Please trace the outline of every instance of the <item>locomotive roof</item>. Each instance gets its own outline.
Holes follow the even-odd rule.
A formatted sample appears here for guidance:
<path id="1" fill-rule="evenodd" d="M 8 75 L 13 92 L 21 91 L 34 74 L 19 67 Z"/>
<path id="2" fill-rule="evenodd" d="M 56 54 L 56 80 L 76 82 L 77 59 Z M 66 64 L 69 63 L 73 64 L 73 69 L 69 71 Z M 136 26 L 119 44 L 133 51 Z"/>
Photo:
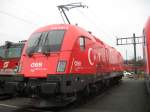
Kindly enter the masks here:
<path id="1" fill-rule="evenodd" d="M 36 32 L 45 32 L 51 30 L 63 30 L 72 31 L 70 32 L 78 31 L 75 33 L 79 34 L 82 34 L 89 37 L 90 38 L 95 41 L 96 41 L 93 35 L 89 33 L 89 32 L 78 26 L 69 24 L 53 24 L 51 25 L 45 26 L 40 28 L 35 31 Z"/>
<path id="2" fill-rule="evenodd" d="M 97 38 L 93 35 L 87 31 L 82 28 L 81 27 L 69 24 L 54 24 L 46 26 L 45 26 L 38 29 L 33 33 L 38 32 L 45 32 L 51 30 L 67 30 L 67 31 L 71 33 L 69 34 L 68 34 L 71 39 L 68 40 L 68 41 L 67 40 L 65 44 L 69 46 L 63 46 L 64 51 L 65 50 L 68 50 L 68 48 L 72 48 L 74 46 L 72 46 L 74 42 L 75 42 L 79 35 L 80 36 L 85 36 L 89 38 L 94 42 L 96 42 L 102 44 L 107 48 L 112 49 L 116 49 L 114 48 L 113 48 L 99 39 Z M 69 43 L 67 42 L 69 41 Z"/>
<path id="3" fill-rule="evenodd" d="M 17 43 L 12 42 L 10 41 L 6 41 L 4 45 L 0 45 L 0 47 L 7 47 L 7 46 L 11 47 L 24 46 L 25 42 L 26 41 L 20 41 Z"/>
<path id="4" fill-rule="evenodd" d="M 93 35 L 89 33 L 89 32 L 78 26 L 73 25 L 69 24 L 54 24 L 46 26 L 45 26 L 38 29 L 33 33 L 40 32 L 46 32 L 52 30 L 66 30 L 65 37 L 63 41 L 63 44 L 62 49 L 65 50 L 71 50 L 73 47 L 75 42 L 78 38 L 80 36 L 84 36 L 90 39 L 94 42 L 96 42 L 96 40 Z"/>
<path id="5" fill-rule="evenodd" d="M 50 24 L 52 25 L 48 25 L 40 28 L 35 31 L 36 32 L 43 32 L 51 30 L 68 30 L 69 29 L 79 27 L 74 25 L 68 24 Z"/>

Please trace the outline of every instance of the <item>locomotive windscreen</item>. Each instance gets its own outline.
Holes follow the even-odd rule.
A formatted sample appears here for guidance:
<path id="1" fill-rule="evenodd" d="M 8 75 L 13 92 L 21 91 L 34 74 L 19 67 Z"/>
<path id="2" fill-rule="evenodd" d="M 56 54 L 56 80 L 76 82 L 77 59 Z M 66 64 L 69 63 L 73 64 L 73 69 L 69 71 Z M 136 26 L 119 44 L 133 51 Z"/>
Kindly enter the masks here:
<path id="1" fill-rule="evenodd" d="M 21 56 L 22 48 L 20 47 L 13 47 L 8 49 L 7 58 L 19 58 Z"/>
<path id="2" fill-rule="evenodd" d="M 44 53 L 51 52 L 56 52 L 60 51 L 61 46 L 64 36 L 65 31 L 63 30 L 51 30 L 51 31 L 39 33 L 34 33 L 30 38 L 28 42 L 27 53 L 27 54 L 31 55 L 33 53 L 40 52 Z"/>
<path id="3" fill-rule="evenodd" d="M 5 52 L 4 47 L 0 47 L 0 58 L 5 58 Z"/>
<path id="4" fill-rule="evenodd" d="M 4 45 L 3 47 L 0 47 L 0 58 L 5 59 L 16 58 L 20 58 L 22 50 L 22 46 L 12 46 L 8 48 L 7 49 Z"/>

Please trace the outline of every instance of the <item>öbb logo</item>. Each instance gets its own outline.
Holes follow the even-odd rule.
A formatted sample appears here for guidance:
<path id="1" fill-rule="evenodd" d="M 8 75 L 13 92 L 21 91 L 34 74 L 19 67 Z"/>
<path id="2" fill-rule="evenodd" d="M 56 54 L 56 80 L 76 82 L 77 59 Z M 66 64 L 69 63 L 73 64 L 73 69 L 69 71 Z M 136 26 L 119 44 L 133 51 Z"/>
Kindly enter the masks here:
<path id="1" fill-rule="evenodd" d="M 38 68 L 43 66 L 43 63 L 41 62 L 37 63 L 31 63 L 30 67 L 33 68 Z"/>
<path id="2" fill-rule="evenodd" d="M 3 66 L 4 70 L 6 68 L 8 68 L 9 62 L 7 60 L 6 62 L 4 62 Z"/>
<path id="3" fill-rule="evenodd" d="M 95 52 L 94 54 L 93 48 L 89 48 L 88 51 L 88 58 L 89 64 L 93 66 L 96 59 Z"/>

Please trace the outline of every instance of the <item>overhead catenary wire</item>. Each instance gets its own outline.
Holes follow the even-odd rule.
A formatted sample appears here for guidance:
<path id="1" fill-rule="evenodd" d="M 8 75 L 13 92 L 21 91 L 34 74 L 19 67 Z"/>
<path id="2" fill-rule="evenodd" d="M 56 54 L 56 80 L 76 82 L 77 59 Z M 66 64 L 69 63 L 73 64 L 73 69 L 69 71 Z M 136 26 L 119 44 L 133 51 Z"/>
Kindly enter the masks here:
<path id="1" fill-rule="evenodd" d="M 98 26 L 100 25 L 96 25 L 99 23 L 95 23 L 91 18 L 88 17 L 90 16 L 88 16 L 79 9 L 75 9 L 78 10 L 79 13 L 81 13 L 81 15 L 88 19 L 88 21 L 92 24 L 94 24 L 92 25 L 98 29 L 100 29 L 101 32 L 103 32 L 103 34 L 108 35 L 106 36 L 111 37 L 113 36 L 107 33 L 100 27 Z M 92 16 L 95 17 L 97 16 Z M 93 14 L 93 13 L 92 12 L 92 14 Z"/>
<path id="2" fill-rule="evenodd" d="M 6 15 L 10 17 L 14 18 L 20 21 L 22 21 L 28 24 L 35 25 L 33 26 L 38 26 L 38 25 L 34 23 L 23 18 L 17 16 L 8 12 L 1 10 L 0 9 L 0 13 L 4 15 Z"/>
<path id="3" fill-rule="evenodd" d="M 8 35 L 7 33 L 1 32 L 0 31 L 0 35 L 8 37 L 12 37 L 12 35 Z"/>
<path id="4" fill-rule="evenodd" d="M 23 6 L 19 7 L 21 6 L 19 5 L 20 6 L 16 5 L 17 4 L 13 1 L 9 2 L 9 0 L 8 0 L 7 4 L 8 4 L 14 9 L 23 9 L 23 11 L 27 12 L 29 15 L 29 13 L 32 14 L 30 13 L 34 14 L 31 16 L 36 15 L 37 17 L 37 14 L 39 18 L 39 16 L 42 17 L 40 14 L 27 8 Z M 17 16 L 17 18 L 19 18 L 25 22 L 29 23 L 30 24 L 31 23 L 33 25 L 38 26 L 37 22 L 36 24 L 34 20 L 34 22 L 32 22 L 23 18 Z M 14 16 L 15 16 L 15 15 L 14 14 Z"/>
<path id="5" fill-rule="evenodd" d="M 13 40 L 13 36 L 15 39 L 15 37 L 19 38 L 19 36 L 11 35 L 8 34 L 0 31 L 0 37 L 3 38 L 3 41 L 0 42 L 0 45 L 2 45 L 6 42 L 4 41 L 7 41 L 7 38 L 12 38 L 10 39 L 8 40 L 14 41 L 16 40 Z"/>
<path id="6" fill-rule="evenodd" d="M 24 19 L 26 21 L 30 23 L 32 23 L 32 25 L 38 26 L 41 24 L 39 23 L 43 21 L 44 22 L 48 20 L 46 18 L 42 18 L 44 17 L 40 14 L 42 13 L 39 13 L 34 10 L 34 11 L 29 9 L 29 8 L 22 6 L 21 7 L 15 4 L 17 3 L 13 1 L 11 2 L 7 2 L 12 8 L 16 10 L 17 9 L 22 9 L 24 13 L 25 11 L 28 15 L 29 17 L 29 14 L 33 13 L 32 14 L 32 18 L 34 14 L 34 16 L 37 16 L 35 18 L 39 17 L 38 18 L 40 17 L 42 19 L 35 19 L 34 22 L 32 22 L 28 20 Z M 65 17 L 61 16 L 63 19 L 64 24 L 65 22 L 64 18 Z M 22 17 L 22 19 L 23 19 L 23 18 Z M 37 20 L 38 20 L 38 21 L 37 22 Z M 40 21 L 39 22 L 39 20 L 40 20 Z M 37 23 L 38 23 L 38 24 L 37 25 Z"/>

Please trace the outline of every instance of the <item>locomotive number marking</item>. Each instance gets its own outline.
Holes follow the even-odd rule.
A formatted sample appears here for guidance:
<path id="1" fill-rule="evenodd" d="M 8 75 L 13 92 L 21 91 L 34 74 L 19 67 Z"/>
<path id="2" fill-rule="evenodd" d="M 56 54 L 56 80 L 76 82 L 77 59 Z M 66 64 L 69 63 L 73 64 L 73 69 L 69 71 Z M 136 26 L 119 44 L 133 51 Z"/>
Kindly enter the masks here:
<path id="1" fill-rule="evenodd" d="M 9 64 L 9 62 L 4 62 L 3 67 L 3 68 L 7 68 Z"/>
<path id="2" fill-rule="evenodd" d="M 66 29 L 67 31 L 68 27 L 66 26 L 54 26 L 56 27 L 51 27 L 52 30 L 62 30 Z"/>

